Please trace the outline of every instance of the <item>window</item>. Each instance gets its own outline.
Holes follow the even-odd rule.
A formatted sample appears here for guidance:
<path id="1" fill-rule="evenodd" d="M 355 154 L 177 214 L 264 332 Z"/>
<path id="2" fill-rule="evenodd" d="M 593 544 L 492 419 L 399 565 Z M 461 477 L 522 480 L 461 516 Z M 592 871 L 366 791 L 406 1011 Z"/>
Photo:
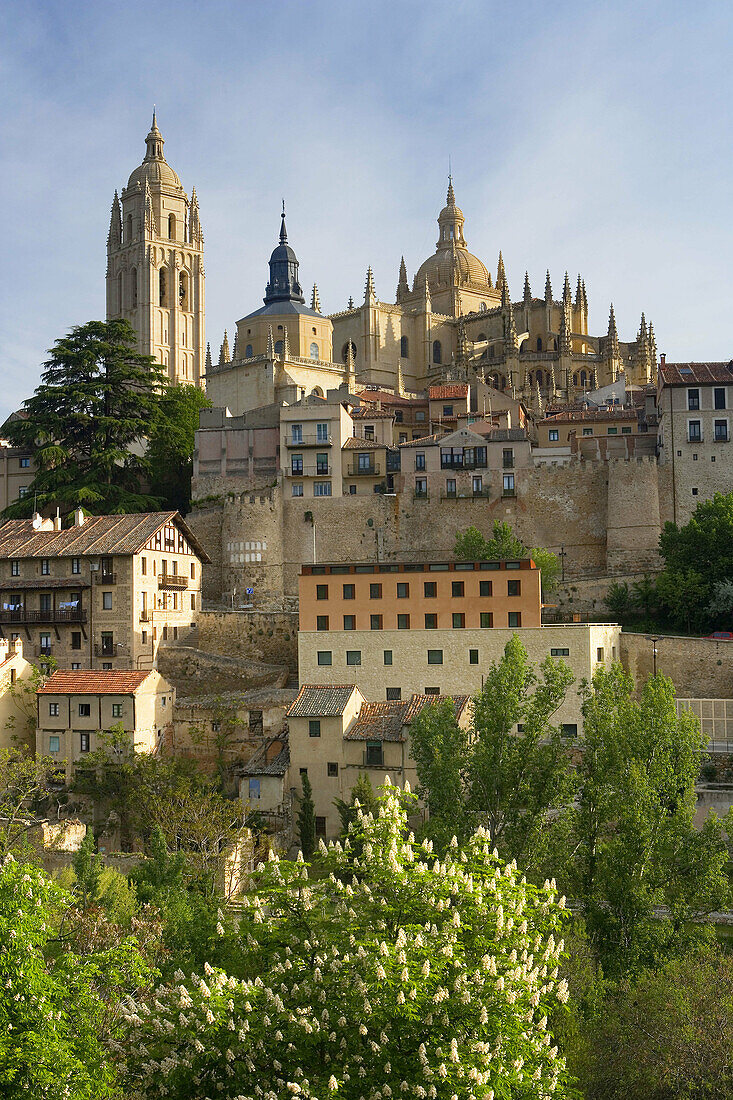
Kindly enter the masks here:
<path id="1" fill-rule="evenodd" d="M 356 630 L 356 615 L 343 615 L 343 630 Z"/>
<path id="2" fill-rule="evenodd" d="M 687 394 L 688 403 L 687 406 L 688 410 L 695 411 L 700 409 L 700 393 L 699 389 L 688 389 Z"/>
<path id="3" fill-rule="evenodd" d="M 304 497 L 304 487 L 302 483 L 296 483 L 292 485 L 292 497 Z"/>
<path id="4" fill-rule="evenodd" d="M 261 796 L 260 779 L 250 778 L 248 784 L 248 794 L 250 800 L 259 800 Z"/>
<path id="5" fill-rule="evenodd" d="M 326 816 L 315 816 L 315 833 L 316 837 L 326 837 Z"/>
<path id="6" fill-rule="evenodd" d="M 311 342 L 309 350 L 310 359 L 319 360 L 319 345 L 315 342 Z"/>
<path id="7" fill-rule="evenodd" d="M 13 559 L 11 562 L 11 576 L 20 576 L 20 561 L 17 559 Z"/>
<path id="8" fill-rule="evenodd" d="M 452 597 L 464 597 L 464 581 L 452 581 Z"/>
<path id="9" fill-rule="evenodd" d="M 283 354 L 284 348 L 284 341 L 280 339 L 275 342 L 274 349 L 275 354 L 279 356 Z"/>
<path id="10" fill-rule="evenodd" d="M 60 750 L 60 736 L 49 736 L 49 753 L 58 753 Z"/>
<path id="11" fill-rule="evenodd" d="M 370 583 L 370 599 L 382 599 L 382 587 L 381 583 Z"/>
<path id="12" fill-rule="evenodd" d="M 50 559 L 42 559 L 41 564 L 41 571 L 42 575 L 50 575 Z"/>
<path id="13" fill-rule="evenodd" d="M 516 628 L 521 627 L 521 612 L 508 612 L 508 626 L 511 628 Z"/>
<path id="14" fill-rule="evenodd" d="M 437 340 L 433 342 L 433 364 L 441 364 L 442 360 L 442 349 L 440 341 Z"/>
<path id="15" fill-rule="evenodd" d="M 409 583 L 405 582 L 397 582 L 397 598 L 409 598 Z"/>
<path id="16" fill-rule="evenodd" d="M 714 409 L 726 409 L 726 392 L 725 388 L 714 388 Z"/>
<path id="17" fill-rule="evenodd" d="M 424 582 L 424 594 L 425 598 L 437 598 L 437 582 Z"/>
<path id="18" fill-rule="evenodd" d="M 383 662 L 385 666 L 391 666 L 393 663 L 393 654 L 391 650 L 384 650 L 383 653 Z"/>
<path id="19" fill-rule="evenodd" d="M 548 432 L 550 442 L 555 442 L 559 441 L 559 429 L 549 429 L 549 434 Z"/>
<path id="20" fill-rule="evenodd" d="M 622 435 L 628 435 L 632 434 L 632 430 L 630 426 L 622 426 L 622 427 L 621 431 Z"/>
<path id="21" fill-rule="evenodd" d="M 351 600 L 355 599 L 355 584 L 343 584 L 343 598 L 346 600 Z"/>
<path id="22" fill-rule="evenodd" d="M 407 336 L 402 336 L 400 342 L 400 354 L 401 358 L 409 358 L 409 342 Z"/>
<path id="23" fill-rule="evenodd" d="M 604 647 L 597 647 L 597 658 L 596 658 L 598 662 L 603 662 L 604 658 Z"/>
<path id="24" fill-rule="evenodd" d="M 39 637 L 40 647 L 41 653 L 44 655 L 51 655 L 51 637 L 50 633 L 41 633 Z"/>
<path id="25" fill-rule="evenodd" d="M 103 592 L 103 609 L 108 610 L 112 610 L 112 591 L 108 592 Z"/>
<path id="26" fill-rule="evenodd" d="M 71 669 L 74 670 L 78 670 L 82 667 L 80 662 L 72 662 L 71 665 Z"/>
<path id="27" fill-rule="evenodd" d="M 327 777 L 338 777 L 338 762 L 327 762 Z"/>
<path id="28" fill-rule="evenodd" d="M 456 480 L 454 479 L 446 479 L 446 495 L 449 497 L 456 497 L 457 493 Z"/>
<path id="29" fill-rule="evenodd" d="M 454 415 L 454 407 L 451 403 L 451 405 L 443 405 L 442 414 L 443 417 L 452 418 Z"/>
<path id="30" fill-rule="evenodd" d="M 379 741 L 367 741 L 365 753 L 365 764 L 368 766 L 383 766 L 384 761 L 383 754 L 383 744 Z"/>
<path id="31" fill-rule="evenodd" d="M 328 599 L 328 585 L 324 584 L 318 584 L 316 587 L 316 599 L 321 600 Z"/>
<path id="32" fill-rule="evenodd" d="M 332 651 L 317 651 L 317 664 L 320 666 L 332 666 Z"/>
<path id="33" fill-rule="evenodd" d="M 21 469 L 26 469 L 30 467 L 30 461 L 29 457 L 21 457 L 19 460 L 19 465 Z M 724 405 L 721 407 L 725 407 Z"/>
<path id="34" fill-rule="evenodd" d="M 158 288 L 159 306 L 163 307 L 167 307 L 167 297 L 166 272 L 164 268 L 159 269 L 159 286 Z"/>
<path id="35" fill-rule="evenodd" d="M 113 703 L 111 708 L 112 712 L 112 717 L 117 718 L 121 718 L 123 713 L 123 705 L 120 703 Z M 165 702 L 165 700 L 162 701 Z"/>
<path id="36" fill-rule="evenodd" d="M 321 723 L 319 719 L 309 719 L 309 737 L 314 738 L 320 738 L 321 734 Z"/>
<path id="37" fill-rule="evenodd" d="M 402 425 L 404 417 L 402 409 L 397 409 L 394 414 L 395 418 L 395 422 Z"/>
<path id="38" fill-rule="evenodd" d="M 332 486 L 330 481 L 328 482 L 314 482 L 314 496 L 319 497 L 330 497 L 332 494 Z"/>
<path id="39" fill-rule="evenodd" d="M 362 662 L 361 661 L 361 651 L 346 651 L 346 664 L 354 666 L 360 666 Z"/>
<path id="40" fill-rule="evenodd" d="M 397 628 L 400 630 L 410 630 L 410 618 L 409 614 L 398 614 L 397 619 Z"/>
<path id="41" fill-rule="evenodd" d="M 90 751 L 90 734 L 82 732 L 80 735 L 80 753 L 86 753 Z"/>
<path id="42" fill-rule="evenodd" d="M 386 701 L 397 701 L 401 700 L 401 687 L 386 687 Z"/>
<path id="43" fill-rule="evenodd" d="M 728 420 L 715 420 L 714 425 L 714 435 L 715 441 L 724 442 L 728 441 Z"/>
<path id="44" fill-rule="evenodd" d="M 480 612 L 480 626 L 483 628 L 493 628 L 493 612 Z"/>
<path id="45" fill-rule="evenodd" d="M 72 573 L 77 575 L 81 573 L 81 558 L 72 558 Z M 143 557 L 143 573 L 146 571 L 144 566 L 145 560 Z"/>
<path id="46" fill-rule="evenodd" d="M 569 657 L 569 648 L 565 647 L 552 647 L 550 651 L 551 657 Z"/>
<path id="47" fill-rule="evenodd" d="M 425 422 L 425 413 L 422 409 L 415 412 L 415 422 Z"/>
<path id="48" fill-rule="evenodd" d="M 492 581 L 488 580 L 482 580 L 479 582 L 480 592 L 481 597 L 492 597 Z"/>
<path id="49" fill-rule="evenodd" d="M 618 428 L 616 427 L 609 427 L 607 431 L 608 436 L 609 435 L 617 435 L 618 433 Z"/>
<path id="50" fill-rule="evenodd" d="M 454 612 L 452 615 L 452 625 L 454 629 L 460 629 L 465 628 L 465 614 L 460 612 Z"/>
<path id="51" fill-rule="evenodd" d="M 440 687 L 425 687 L 424 693 L 425 695 L 436 696 L 440 695 Z"/>
<path id="52" fill-rule="evenodd" d="M 502 464 L 504 469 L 509 469 L 514 467 L 514 452 L 513 448 L 505 448 L 503 451 L 503 455 Z"/>
<path id="53" fill-rule="evenodd" d="M 475 665 L 479 664 L 479 653 L 478 649 L 469 649 L 469 663 Z"/>
<path id="54" fill-rule="evenodd" d="M 381 630 L 383 622 L 383 616 L 379 614 L 372 614 L 370 617 L 370 630 Z"/>
<path id="55" fill-rule="evenodd" d="M 73 631 L 71 634 L 71 648 L 74 650 L 81 650 L 81 645 L 82 637 L 81 632 Z"/>
<path id="56" fill-rule="evenodd" d="M 79 717 L 90 717 L 91 713 L 91 703 L 78 703 L 78 713 Z"/>
<path id="57" fill-rule="evenodd" d="M 503 495 L 514 495 L 515 489 L 514 474 L 503 474 Z"/>
<path id="58" fill-rule="evenodd" d="M 438 649 L 430 650 L 427 651 L 427 663 L 430 665 L 443 665 L 443 651 Z"/>
<path id="59" fill-rule="evenodd" d="M 578 728 L 576 723 L 562 723 L 561 727 L 562 735 L 563 737 L 572 738 L 577 738 L 578 732 Z"/>
<path id="60" fill-rule="evenodd" d="M 103 662 L 102 666 L 102 670 L 105 671 L 110 671 L 112 670 L 112 666 L 111 662 Z"/>
<path id="61" fill-rule="evenodd" d="M 427 498 L 427 480 L 424 478 L 416 478 L 415 485 L 415 493 L 416 497 L 422 497 Z"/>
<path id="62" fill-rule="evenodd" d="M 329 615 L 317 615 L 316 626 L 317 631 L 327 631 L 329 628 Z"/>
<path id="63" fill-rule="evenodd" d="M 59 707 L 60 707 L 59 703 L 49 703 L 49 716 L 59 716 L 60 711 Z"/>
<path id="64" fill-rule="evenodd" d="M 253 344 L 247 344 L 245 348 L 245 358 L 248 359 L 253 357 Z"/>
<path id="65" fill-rule="evenodd" d="M 688 423 L 688 441 L 693 442 L 698 442 L 702 441 L 701 422 L 698 420 L 690 420 Z"/>
<path id="66" fill-rule="evenodd" d="M 114 650 L 113 633 L 104 631 L 101 634 L 101 651 L 103 656 L 114 656 Z M 164 637 L 165 635 L 165 627 L 164 629 Z"/>
<path id="67" fill-rule="evenodd" d="M 299 454 L 293 454 L 291 457 L 291 474 L 295 476 L 299 476 L 303 474 L 303 456 Z"/>
<path id="68" fill-rule="evenodd" d="M 521 581 L 517 580 L 509 580 L 507 583 L 507 594 L 511 597 L 516 597 L 521 595 Z"/>
<path id="69" fill-rule="evenodd" d="M 300 444 L 303 440 L 303 428 L 302 424 L 291 424 L 291 442 L 295 444 Z"/>
<path id="70" fill-rule="evenodd" d="M 582 435 L 587 437 L 588 436 L 593 436 L 593 428 L 588 427 L 584 427 L 582 430 Z"/>
<path id="71" fill-rule="evenodd" d="M 692 495 L 697 496 L 698 494 L 698 488 L 694 487 L 691 489 Z"/>
<path id="72" fill-rule="evenodd" d="M 317 475 L 327 475 L 329 472 L 329 468 L 328 453 L 318 453 L 316 456 L 316 471 Z"/>
<path id="73" fill-rule="evenodd" d="M 438 618 L 437 614 L 433 613 L 425 613 L 425 629 L 437 629 L 438 623 Z"/>

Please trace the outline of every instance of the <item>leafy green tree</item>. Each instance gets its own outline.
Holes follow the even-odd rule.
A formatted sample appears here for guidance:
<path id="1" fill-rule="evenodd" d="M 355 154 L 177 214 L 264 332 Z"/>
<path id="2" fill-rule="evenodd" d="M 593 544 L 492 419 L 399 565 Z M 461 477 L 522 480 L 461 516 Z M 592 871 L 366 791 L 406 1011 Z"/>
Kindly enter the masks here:
<path id="1" fill-rule="evenodd" d="M 457 535 L 454 551 L 454 556 L 462 560 L 511 560 L 531 557 L 542 571 L 542 586 L 544 591 L 549 592 L 556 588 L 561 569 L 559 558 L 551 551 L 539 547 L 528 549 L 514 533 L 508 523 L 494 520 L 491 539 L 487 540 L 475 526 L 471 526 L 464 532 Z"/>
<path id="2" fill-rule="evenodd" d="M 410 727 L 410 753 L 416 764 L 419 784 L 416 792 L 428 808 L 429 816 L 426 830 L 441 851 L 447 849 L 453 836 L 464 837 L 470 830 L 465 797 L 465 775 L 468 765 L 469 744 L 468 733 L 457 723 L 453 701 L 447 699 L 423 708 Z"/>
<path id="3" fill-rule="evenodd" d="M 626 618 L 632 610 L 633 604 L 632 596 L 628 583 L 624 582 L 612 582 L 604 598 L 604 603 L 608 611 L 615 619 L 622 620 Z"/>
<path id="4" fill-rule="evenodd" d="M 707 608 L 707 614 L 713 624 L 722 627 L 727 627 L 733 620 L 733 580 L 717 581 L 713 587 L 711 598 Z"/>
<path id="5" fill-rule="evenodd" d="M 38 814 L 46 811 L 63 796 L 56 781 L 58 762 L 49 757 L 37 757 L 21 749 L 0 749 L 0 863 L 11 852 L 17 857 L 32 858 L 36 847 L 34 840 L 41 823 Z"/>
<path id="6" fill-rule="evenodd" d="M 151 472 L 151 491 L 166 508 L 175 509 L 185 515 L 191 510 L 191 481 L 193 470 L 192 459 L 200 410 L 211 406 L 211 402 L 202 390 L 193 385 L 179 384 L 166 387 L 160 397 L 158 418 L 147 447 L 146 456 Z"/>
<path id="7" fill-rule="evenodd" d="M 700 572 L 693 570 L 682 572 L 666 569 L 657 577 L 656 590 L 671 622 L 674 626 L 687 631 L 707 629 L 708 621 L 706 609 L 710 599 L 710 586 Z"/>
<path id="8" fill-rule="evenodd" d="M 516 536 L 507 522 L 494 521 L 491 539 L 487 541 L 485 557 L 489 560 L 500 560 L 520 558 L 527 556 L 527 550 L 523 543 Z"/>
<path id="9" fill-rule="evenodd" d="M 632 589 L 634 606 L 640 609 L 643 613 L 645 618 L 649 619 L 657 602 L 657 594 L 655 581 L 647 574 L 639 581 L 633 583 Z"/>
<path id="10" fill-rule="evenodd" d="M 690 939 L 690 922 L 728 904 L 729 888 L 725 872 L 727 852 L 720 821 L 710 816 L 701 830 L 694 829 L 695 787 L 703 741 L 698 721 L 688 713 L 677 716 L 672 682 L 660 674 L 642 686 L 639 700 L 633 699 L 633 679 L 619 665 L 597 671 L 584 699 L 584 749 L 579 767 L 580 781 L 573 835 L 574 857 L 568 887 L 584 915 L 590 938 L 609 976 L 632 972 L 678 950 Z"/>
<path id="11" fill-rule="evenodd" d="M 160 391 L 166 384 L 161 368 L 152 357 L 138 353 L 135 332 L 126 320 L 94 321 L 76 327 L 54 345 L 42 372 L 42 380 L 34 395 L 24 403 L 23 416 L 5 423 L 4 432 L 14 445 L 33 450 L 37 470 L 26 497 L 6 509 L 6 516 L 25 517 L 37 506 L 39 510 L 57 506 L 67 511 L 80 506 L 94 513 L 116 513 L 155 510 L 158 500 L 140 489 L 149 474 L 149 463 L 140 454 L 144 441 L 154 435 L 160 416 Z"/>
<path id="12" fill-rule="evenodd" d="M 561 573 L 561 564 L 557 554 L 545 548 L 536 547 L 529 549 L 525 556 L 530 557 L 541 571 L 541 582 L 543 592 L 548 593 L 556 589 Z"/>
<path id="13" fill-rule="evenodd" d="M 54 940 L 72 899 L 37 867 L 8 858 L 0 866 L 0 988 L 0 1093 L 4 1100 L 59 1100 L 117 1100 L 120 1094 L 115 1070 L 106 1043 L 114 1038 L 116 1027 L 115 1007 L 121 995 L 135 993 L 148 976 L 134 942 L 128 940 L 103 953 L 81 956 L 60 948 Z"/>
<path id="14" fill-rule="evenodd" d="M 700 502 L 686 525 L 679 527 L 672 523 L 666 523 L 660 539 L 660 550 L 666 566 L 657 583 L 657 591 L 673 623 L 688 630 L 703 630 L 720 623 L 713 614 L 707 612 L 717 584 L 728 581 L 733 574 L 733 494 L 717 494 L 712 499 Z"/>
<path id="15" fill-rule="evenodd" d="M 312 787 L 308 775 L 305 771 L 302 775 L 302 795 L 297 817 L 298 834 L 301 851 L 305 859 L 310 859 L 316 847 L 315 820 L 315 806 L 312 795 Z"/>
<path id="16" fill-rule="evenodd" d="M 457 535 L 453 553 L 455 557 L 461 560 L 477 561 L 485 558 L 487 541 L 482 533 L 475 526 L 471 526 Z"/>
<path id="17" fill-rule="evenodd" d="M 400 1097 L 471 1098 L 568 1096 L 564 1063 L 547 1029 L 548 1013 L 567 1000 L 567 987 L 557 974 L 564 903 L 550 883 L 539 889 L 527 884 L 513 864 L 503 865 L 493 854 L 486 832 L 478 831 L 462 850 L 450 848 L 443 861 L 434 859 L 429 840 L 420 847 L 407 832 L 408 811 L 402 792 L 388 786 L 375 815 L 362 815 L 356 826 L 363 842 L 363 858 L 355 862 L 346 842 L 322 849 L 325 874 L 311 881 L 306 865 L 272 857 L 256 874 L 256 891 L 245 899 L 241 921 L 242 978 L 206 966 L 204 977 L 177 975 L 175 983 L 123 1005 L 127 1032 L 122 1054 L 124 1083 L 129 1094 L 183 1100 L 196 1096 L 329 1098 Z"/>
<path id="18" fill-rule="evenodd" d="M 75 875 L 75 884 L 74 891 L 80 903 L 82 909 L 86 909 L 96 900 L 102 869 L 102 860 L 95 850 L 95 843 L 93 830 L 88 827 L 82 842 L 72 861 L 73 868 Z"/>

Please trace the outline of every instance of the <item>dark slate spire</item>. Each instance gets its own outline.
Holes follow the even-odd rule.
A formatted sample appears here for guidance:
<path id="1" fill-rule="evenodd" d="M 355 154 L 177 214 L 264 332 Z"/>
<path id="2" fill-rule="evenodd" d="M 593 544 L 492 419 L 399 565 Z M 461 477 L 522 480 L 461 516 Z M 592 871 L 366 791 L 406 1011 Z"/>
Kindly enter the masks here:
<path id="1" fill-rule="evenodd" d="M 293 249 L 287 244 L 287 234 L 285 220 L 285 205 L 283 200 L 283 207 L 279 240 L 279 244 L 272 253 L 269 263 L 270 271 L 270 279 L 267 285 L 264 300 L 266 305 L 276 302 L 290 301 L 304 304 L 305 301 L 298 278 L 299 263 Z"/>

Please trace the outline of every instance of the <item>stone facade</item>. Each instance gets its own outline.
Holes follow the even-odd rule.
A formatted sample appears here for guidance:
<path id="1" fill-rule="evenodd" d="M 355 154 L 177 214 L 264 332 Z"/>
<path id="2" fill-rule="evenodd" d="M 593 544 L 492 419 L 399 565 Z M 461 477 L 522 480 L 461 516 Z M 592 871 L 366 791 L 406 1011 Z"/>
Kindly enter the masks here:
<path id="1" fill-rule="evenodd" d="M 733 643 L 713 639 L 678 636 L 655 636 L 657 653 L 656 670 L 672 678 L 678 697 L 716 699 L 733 697 Z M 651 636 L 623 631 L 621 636 L 620 655 L 622 663 L 638 684 L 643 683 L 653 672 L 654 665 L 653 652 L 654 646 Z"/>
<path id="2" fill-rule="evenodd" d="M 284 666 L 293 671 L 297 669 L 297 642 L 298 612 L 264 612 L 245 611 L 203 611 L 198 620 L 198 645 L 207 652 L 242 657 L 279 666 Z"/>

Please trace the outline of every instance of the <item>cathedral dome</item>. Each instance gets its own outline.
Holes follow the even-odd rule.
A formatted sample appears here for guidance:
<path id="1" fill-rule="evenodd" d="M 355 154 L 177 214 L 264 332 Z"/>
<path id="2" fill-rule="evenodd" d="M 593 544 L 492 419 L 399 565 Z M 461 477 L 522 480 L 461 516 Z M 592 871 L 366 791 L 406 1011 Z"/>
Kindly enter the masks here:
<path id="1" fill-rule="evenodd" d="M 176 173 L 165 160 L 163 153 L 164 140 L 157 126 L 156 117 L 154 112 L 151 129 L 146 139 L 147 152 L 143 162 L 130 175 L 127 185 L 127 189 L 144 188 L 146 182 L 152 186 L 167 186 L 181 189 L 182 185 Z"/>
<path id="2" fill-rule="evenodd" d="M 436 245 L 436 252 L 421 265 L 416 275 L 414 286 L 415 290 L 419 289 L 424 283 L 426 277 L 431 291 L 453 284 L 455 271 L 460 283 L 482 290 L 492 289 L 491 277 L 485 265 L 474 255 L 468 251 L 463 232 L 465 218 L 460 208 L 456 205 L 452 179 L 449 179 L 447 203 L 438 217 L 439 239 Z"/>

